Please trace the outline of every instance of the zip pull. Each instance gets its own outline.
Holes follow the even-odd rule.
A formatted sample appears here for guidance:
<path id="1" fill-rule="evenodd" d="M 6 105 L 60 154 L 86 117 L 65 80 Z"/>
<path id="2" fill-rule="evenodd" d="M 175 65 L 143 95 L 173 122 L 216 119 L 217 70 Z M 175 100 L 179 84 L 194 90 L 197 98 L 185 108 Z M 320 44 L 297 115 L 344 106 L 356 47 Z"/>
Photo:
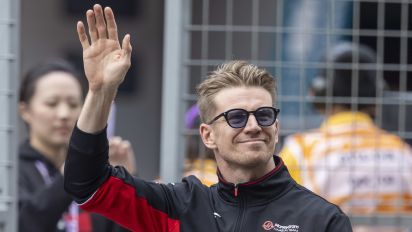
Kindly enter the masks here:
<path id="1" fill-rule="evenodd" d="M 234 184 L 234 196 L 237 197 L 238 195 L 238 184 Z"/>

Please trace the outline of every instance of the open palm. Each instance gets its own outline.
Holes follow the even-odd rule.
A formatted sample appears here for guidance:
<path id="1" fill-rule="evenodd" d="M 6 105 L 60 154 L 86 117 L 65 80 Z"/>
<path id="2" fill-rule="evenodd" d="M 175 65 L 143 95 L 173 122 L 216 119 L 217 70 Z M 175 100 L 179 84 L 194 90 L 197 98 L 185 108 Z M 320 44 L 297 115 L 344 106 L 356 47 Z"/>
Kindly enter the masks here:
<path id="1" fill-rule="evenodd" d="M 83 57 L 85 73 L 89 83 L 89 89 L 92 91 L 108 88 L 115 89 L 121 84 L 130 66 L 130 60 L 132 48 L 130 42 L 130 36 L 126 35 L 123 40 L 121 47 L 118 38 L 117 27 L 112 10 L 107 7 L 103 10 L 101 6 L 96 4 L 92 10 L 87 11 L 86 15 L 90 38 L 90 42 L 85 30 L 84 24 L 78 21 L 77 30 L 81 44 L 83 48 Z"/>

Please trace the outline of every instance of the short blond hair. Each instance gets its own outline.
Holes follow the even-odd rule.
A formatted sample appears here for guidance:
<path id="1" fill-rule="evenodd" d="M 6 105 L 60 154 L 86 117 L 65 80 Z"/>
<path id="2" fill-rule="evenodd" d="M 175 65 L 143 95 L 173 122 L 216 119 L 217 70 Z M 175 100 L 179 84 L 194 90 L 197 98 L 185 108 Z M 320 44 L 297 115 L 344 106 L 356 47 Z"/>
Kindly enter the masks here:
<path id="1" fill-rule="evenodd" d="M 215 71 L 211 72 L 205 80 L 197 86 L 198 100 L 198 105 L 202 122 L 209 122 L 214 115 L 216 108 L 216 106 L 213 101 L 216 94 L 225 88 L 240 87 L 261 87 L 268 91 L 271 95 L 273 103 L 274 105 L 276 98 L 276 82 L 273 76 L 267 71 L 245 61 L 237 60 L 224 63 L 218 67 Z"/>

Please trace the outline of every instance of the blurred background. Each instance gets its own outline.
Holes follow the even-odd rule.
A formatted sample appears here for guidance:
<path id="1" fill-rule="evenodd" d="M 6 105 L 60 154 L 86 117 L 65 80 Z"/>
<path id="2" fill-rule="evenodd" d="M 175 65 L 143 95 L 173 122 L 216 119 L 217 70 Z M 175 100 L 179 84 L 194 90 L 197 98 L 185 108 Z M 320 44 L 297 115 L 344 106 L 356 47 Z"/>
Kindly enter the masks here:
<path id="1" fill-rule="evenodd" d="M 76 0 L 0 0 L 2 6 L 0 20 L 0 72 L 4 75 L 0 79 L 0 103 L 3 107 L 0 113 L 0 231 L 15 231 L 16 215 L 16 159 L 17 145 L 25 135 L 24 126 L 17 116 L 17 91 L 22 74 L 31 67 L 46 60 L 62 57 L 70 60 L 81 69 L 82 65 L 82 55 L 75 28 L 78 20 L 85 20 L 84 12 L 95 3 L 113 7 L 116 16 L 120 37 L 127 33 L 131 34 L 133 49 L 132 67 L 120 89 L 116 102 L 115 134 L 131 141 L 136 154 L 136 161 L 139 175 L 147 180 L 161 177 L 164 181 L 179 181 L 184 170 L 184 160 L 193 152 L 201 159 L 206 159 L 208 155 L 200 140 L 197 130 L 187 124 L 187 112 L 196 102 L 195 86 L 212 70 L 219 64 L 230 59 L 244 59 L 270 71 L 278 81 L 278 106 L 280 110 L 281 139 L 280 148 L 284 137 L 295 132 L 317 127 L 323 119 L 313 108 L 308 91 L 317 69 L 326 65 L 319 62 L 320 57 L 337 42 L 350 41 L 367 45 L 375 51 L 378 57 L 377 72 L 387 82 L 387 88 L 381 89 L 375 101 L 378 105 L 375 120 L 376 124 L 400 136 L 408 142 L 412 141 L 412 121 L 407 119 L 411 110 L 412 94 L 412 3 L 408 0 L 177 0 L 170 1 L 152 0 L 106 0 L 102 1 Z M 379 224 L 404 228 L 412 228 L 412 215 L 373 216 L 353 218 L 353 222 L 359 224 Z"/>

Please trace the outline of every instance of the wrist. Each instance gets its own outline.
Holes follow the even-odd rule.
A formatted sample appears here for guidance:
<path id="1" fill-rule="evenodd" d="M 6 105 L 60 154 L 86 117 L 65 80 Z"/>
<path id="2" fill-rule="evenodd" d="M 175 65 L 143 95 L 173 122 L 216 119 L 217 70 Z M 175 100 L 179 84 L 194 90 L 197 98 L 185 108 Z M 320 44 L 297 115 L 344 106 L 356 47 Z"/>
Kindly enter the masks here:
<path id="1" fill-rule="evenodd" d="M 97 91 L 95 90 L 89 90 L 87 95 L 81 112 L 77 124 L 78 128 L 85 132 L 90 133 L 95 133 L 104 129 L 106 126 L 110 110 L 112 103 L 116 95 L 117 91 L 116 89 L 102 89 Z"/>
<path id="2" fill-rule="evenodd" d="M 98 87 L 94 86 L 95 87 L 89 87 L 88 91 L 88 95 L 95 95 L 99 97 L 100 98 L 114 98 L 117 92 L 118 86 L 116 85 L 112 85 L 110 86 L 102 86 Z"/>

